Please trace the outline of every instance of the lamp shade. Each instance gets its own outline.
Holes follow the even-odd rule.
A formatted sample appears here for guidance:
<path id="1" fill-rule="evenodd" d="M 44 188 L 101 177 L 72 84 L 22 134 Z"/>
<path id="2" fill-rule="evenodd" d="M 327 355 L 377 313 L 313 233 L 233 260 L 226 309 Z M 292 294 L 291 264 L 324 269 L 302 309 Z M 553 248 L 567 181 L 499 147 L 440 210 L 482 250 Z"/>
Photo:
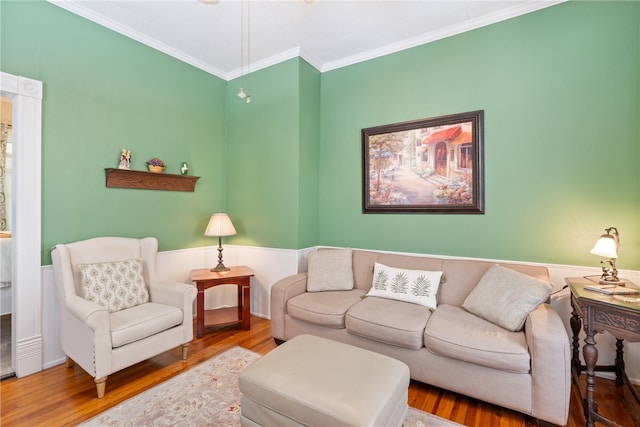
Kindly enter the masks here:
<path id="1" fill-rule="evenodd" d="M 214 236 L 218 237 L 235 235 L 237 233 L 229 217 L 226 213 L 214 213 L 211 217 L 204 233 L 205 236 Z"/>
<path id="2" fill-rule="evenodd" d="M 613 235 L 607 234 L 600 237 L 591 251 L 592 254 L 608 258 L 618 258 L 617 249 L 617 243 Z"/>

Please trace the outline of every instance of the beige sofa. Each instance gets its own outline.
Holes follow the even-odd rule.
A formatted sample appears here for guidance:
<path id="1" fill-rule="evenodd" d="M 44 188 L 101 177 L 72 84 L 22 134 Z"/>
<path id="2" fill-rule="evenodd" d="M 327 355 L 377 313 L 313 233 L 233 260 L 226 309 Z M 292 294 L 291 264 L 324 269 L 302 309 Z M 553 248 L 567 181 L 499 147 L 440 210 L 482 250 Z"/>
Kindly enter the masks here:
<path id="1" fill-rule="evenodd" d="M 301 334 L 313 334 L 371 350 L 399 359 L 408 365 L 413 379 L 511 409 L 554 424 L 565 425 L 568 417 L 570 393 L 570 355 L 568 335 L 558 314 L 549 303 L 540 304 L 527 315 L 523 330 L 512 332 L 468 312 L 461 305 L 494 263 L 481 261 L 411 256 L 359 250 L 352 250 L 353 289 L 317 292 L 307 292 L 307 272 L 279 280 L 271 289 L 271 334 L 279 344 Z M 443 271 L 443 279 L 437 292 L 437 308 L 433 310 L 418 304 L 366 295 L 372 285 L 375 262 L 402 269 Z M 516 264 L 502 264 L 510 269 L 548 282 L 548 272 L 545 267 Z"/>

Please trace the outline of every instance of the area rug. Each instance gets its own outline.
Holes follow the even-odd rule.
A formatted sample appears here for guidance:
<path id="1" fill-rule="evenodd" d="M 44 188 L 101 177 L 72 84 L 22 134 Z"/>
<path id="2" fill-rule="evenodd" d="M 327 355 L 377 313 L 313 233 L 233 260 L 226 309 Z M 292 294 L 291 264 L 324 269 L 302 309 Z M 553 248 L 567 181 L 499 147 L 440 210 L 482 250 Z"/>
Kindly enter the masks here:
<path id="1" fill-rule="evenodd" d="M 239 374 L 244 368 L 258 359 L 261 355 L 240 347 L 235 347 L 206 361 L 173 378 L 158 385 L 100 414 L 81 425 L 85 427 L 96 426 L 133 426 L 137 427 L 150 426 L 234 426 L 240 426 L 240 394 L 238 382 Z M 459 427 L 459 424 L 410 407 L 409 413 L 403 427 Z"/>

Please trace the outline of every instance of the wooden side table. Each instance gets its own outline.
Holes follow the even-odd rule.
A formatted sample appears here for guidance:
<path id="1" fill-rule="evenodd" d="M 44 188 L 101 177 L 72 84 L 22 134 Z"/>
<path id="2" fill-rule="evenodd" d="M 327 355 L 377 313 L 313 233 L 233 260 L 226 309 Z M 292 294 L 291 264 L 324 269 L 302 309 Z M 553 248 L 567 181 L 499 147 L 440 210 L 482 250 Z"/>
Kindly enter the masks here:
<path id="1" fill-rule="evenodd" d="M 595 388 L 595 371 L 610 371 L 615 372 L 617 385 L 628 385 L 636 402 L 640 405 L 640 396 L 632 385 L 625 371 L 623 352 L 623 340 L 634 342 L 640 341 L 640 305 L 617 300 L 613 297 L 584 289 L 584 285 L 596 283 L 585 278 L 574 277 L 565 279 L 571 290 L 572 315 L 570 323 L 573 334 L 572 351 L 572 376 L 578 387 L 586 421 L 586 426 L 593 427 L 596 421 L 609 425 L 618 425 L 599 414 L 594 392 Z M 610 333 L 616 338 L 616 352 L 615 365 L 609 366 L 603 366 L 597 365 L 598 352 L 596 345 L 595 335 L 606 331 Z M 578 335 L 582 325 L 586 334 L 585 343 L 583 347 L 583 354 L 585 365 L 581 365 L 579 357 L 579 342 Z M 583 370 L 586 375 L 586 397 L 584 394 L 578 378 Z M 627 287 L 636 287 L 632 284 L 627 283 Z"/>
<path id="2" fill-rule="evenodd" d="M 190 274 L 190 279 L 196 284 L 198 292 L 196 302 L 197 307 L 196 312 L 197 337 L 200 338 L 204 335 L 205 326 L 222 325 L 236 323 L 241 323 L 244 330 L 250 330 L 250 278 L 255 275 L 252 269 L 246 266 L 233 266 L 226 272 L 213 272 L 210 268 L 196 269 L 192 270 Z M 204 291 L 209 288 L 214 287 L 220 285 L 236 285 L 238 293 L 238 307 L 223 308 L 208 310 L 204 310 Z"/>

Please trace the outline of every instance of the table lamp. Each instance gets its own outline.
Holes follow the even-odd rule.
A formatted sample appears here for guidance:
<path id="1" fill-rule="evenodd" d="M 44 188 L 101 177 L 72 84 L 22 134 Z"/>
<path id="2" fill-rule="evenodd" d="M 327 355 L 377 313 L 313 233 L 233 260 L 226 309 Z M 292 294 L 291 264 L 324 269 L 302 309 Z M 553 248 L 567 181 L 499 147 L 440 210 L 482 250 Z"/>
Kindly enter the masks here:
<path id="1" fill-rule="evenodd" d="M 218 263 L 216 267 L 211 269 L 211 271 L 218 272 L 225 272 L 230 270 L 228 267 L 224 266 L 223 261 L 221 239 L 224 236 L 229 236 L 234 235 L 237 233 L 229 217 L 226 213 L 214 213 L 211 217 L 204 233 L 205 236 L 211 236 L 218 237 L 219 242 L 218 251 Z"/>
<path id="2" fill-rule="evenodd" d="M 619 240 L 619 231 L 614 227 L 605 228 L 606 234 L 602 234 L 591 251 L 592 254 L 608 258 L 608 260 L 601 261 L 603 273 L 600 279 L 600 284 L 610 285 L 613 284 L 621 286 L 624 286 L 624 282 L 618 278 L 618 272 L 615 264 L 618 256 Z"/>

